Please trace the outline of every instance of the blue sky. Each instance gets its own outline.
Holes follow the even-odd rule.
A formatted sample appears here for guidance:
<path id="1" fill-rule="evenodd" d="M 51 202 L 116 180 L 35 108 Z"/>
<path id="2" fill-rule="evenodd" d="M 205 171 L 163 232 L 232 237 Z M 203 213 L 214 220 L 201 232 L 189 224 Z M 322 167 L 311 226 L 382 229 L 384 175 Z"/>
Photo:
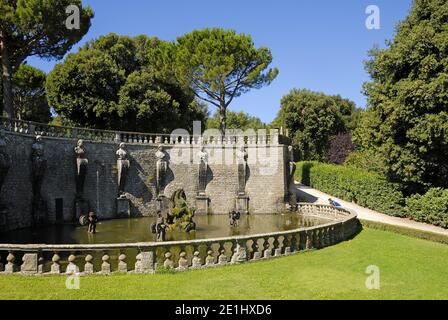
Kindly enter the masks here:
<path id="1" fill-rule="evenodd" d="M 254 90 L 236 99 L 230 106 L 230 110 L 238 111 L 242 110 L 259 117 L 266 122 L 272 121 L 278 112 L 281 97 L 294 88 L 306 88 L 330 94 L 339 94 L 354 101 L 359 107 L 365 107 L 366 100 L 361 91 L 362 83 L 370 79 L 364 69 L 363 62 L 367 57 L 367 52 L 375 45 L 384 47 L 386 39 L 392 38 L 397 23 L 406 17 L 411 5 L 412 0 L 307 0 L 280 0 L 276 1 L 254 0 L 228 0 L 224 1 L 198 0 L 129 0 L 125 2 L 118 0 L 84 0 L 95 12 L 92 26 L 86 36 L 73 48 L 72 52 L 87 41 L 111 32 L 129 35 L 145 34 L 158 37 L 164 40 L 173 40 L 177 37 L 194 29 L 209 27 L 223 27 L 250 34 L 257 46 L 265 46 L 270 48 L 274 58 L 272 66 L 279 68 L 280 74 L 271 85 L 258 90 Z M 371 4 L 379 6 L 381 12 L 381 30 L 369 30 L 365 27 L 366 7 Z M 49 73 L 57 61 L 46 61 L 33 57 L 27 62 Z M 214 111 L 214 107 L 210 107 L 210 111 Z"/>

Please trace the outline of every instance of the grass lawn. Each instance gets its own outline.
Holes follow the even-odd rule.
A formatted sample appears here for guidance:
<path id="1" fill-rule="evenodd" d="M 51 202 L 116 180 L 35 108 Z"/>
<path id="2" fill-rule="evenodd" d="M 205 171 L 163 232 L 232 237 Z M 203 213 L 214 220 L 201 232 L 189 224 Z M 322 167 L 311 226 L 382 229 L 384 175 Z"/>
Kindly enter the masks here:
<path id="1" fill-rule="evenodd" d="M 448 299 L 448 245 L 417 239 L 389 232 L 372 229 L 365 229 L 352 240 L 324 249 L 271 260 L 213 269 L 199 270 L 173 274 L 139 275 L 120 275 L 81 277 L 79 290 L 65 289 L 65 276 L 0 276 L 0 299 L 200 299 Z M 369 290 L 364 286 L 367 276 L 365 272 L 368 265 L 377 265 L 380 269 L 380 280 L 381 288 L 377 290 Z"/>

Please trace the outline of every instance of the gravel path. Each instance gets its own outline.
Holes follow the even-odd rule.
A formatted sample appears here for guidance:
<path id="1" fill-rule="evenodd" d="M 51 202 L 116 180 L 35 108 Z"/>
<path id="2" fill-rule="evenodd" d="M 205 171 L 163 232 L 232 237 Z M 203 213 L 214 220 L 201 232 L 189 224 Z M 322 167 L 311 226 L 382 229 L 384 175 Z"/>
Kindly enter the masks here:
<path id="1" fill-rule="evenodd" d="M 351 202 L 348 202 L 332 196 L 307 186 L 297 183 L 297 191 L 298 199 L 303 202 L 307 202 L 324 204 L 328 204 L 328 199 L 331 198 L 339 203 L 344 207 L 354 210 L 360 219 L 368 220 L 372 221 L 385 223 L 393 225 L 431 232 L 441 234 L 448 235 L 448 229 L 443 228 L 403 218 L 389 216 L 357 205 Z"/>

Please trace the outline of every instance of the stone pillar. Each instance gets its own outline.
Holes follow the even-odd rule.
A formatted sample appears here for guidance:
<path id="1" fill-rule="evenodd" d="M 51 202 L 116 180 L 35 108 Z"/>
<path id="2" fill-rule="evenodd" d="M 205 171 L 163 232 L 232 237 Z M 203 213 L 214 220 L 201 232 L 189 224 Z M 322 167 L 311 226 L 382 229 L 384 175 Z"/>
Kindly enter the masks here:
<path id="1" fill-rule="evenodd" d="M 21 273 L 28 274 L 34 274 L 38 273 L 38 257 L 37 253 L 25 253 L 22 258 L 22 264 L 20 269 Z"/>

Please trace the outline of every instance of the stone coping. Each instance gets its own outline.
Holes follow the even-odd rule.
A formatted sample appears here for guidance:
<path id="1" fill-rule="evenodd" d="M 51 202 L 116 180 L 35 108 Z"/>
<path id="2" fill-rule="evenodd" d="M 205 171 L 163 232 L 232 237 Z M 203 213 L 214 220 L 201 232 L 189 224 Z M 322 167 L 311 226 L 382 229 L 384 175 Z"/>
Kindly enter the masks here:
<path id="1" fill-rule="evenodd" d="M 0 122 L 2 126 L 3 130 L 15 133 L 30 135 L 34 136 L 39 135 L 47 137 L 70 139 L 83 139 L 87 141 L 112 142 L 121 142 L 141 144 L 163 144 L 190 145 L 213 144 L 221 145 L 248 144 L 270 145 L 289 144 L 289 138 L 280 133 L 278 129 L 272 129 L 250 133 L 236 134 L 230 134 L 223 137 L 210 135 L 191 135 L 187 132 L 183 133 L 171 133 L 173 134 L 135 132 L 104 130 L 76 127 L 58 126 L 28 121 L 0 117 Z"/>

